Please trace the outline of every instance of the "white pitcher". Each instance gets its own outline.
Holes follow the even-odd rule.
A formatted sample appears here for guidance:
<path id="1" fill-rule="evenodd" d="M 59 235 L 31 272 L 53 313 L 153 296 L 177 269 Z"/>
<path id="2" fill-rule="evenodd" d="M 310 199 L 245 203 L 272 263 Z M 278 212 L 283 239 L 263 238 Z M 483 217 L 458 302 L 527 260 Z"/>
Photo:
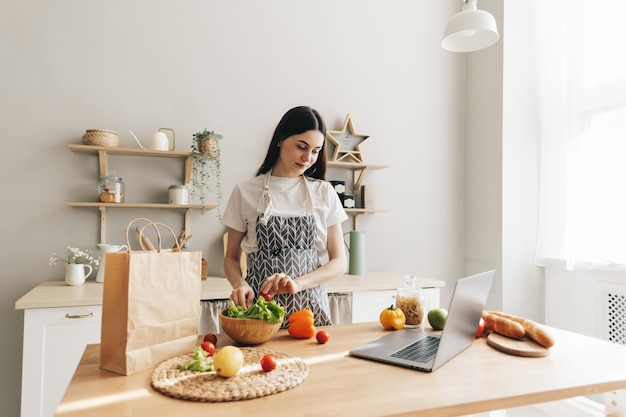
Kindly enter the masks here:
<path id="1" fill-rule="evenodd" d="M 93 269 L 90 264 L 66 264 L 66 268 L 65 281 L 67 285 L 72 286 L 78 286 L 84 284 L 85 280 L 92 273 Z"/>
<path id="2" fill-rule="evenodd" d="M 97 245 L 103 253 L 102 259 L 101 259 L 96 278 L 96 282 L 103 283 L 105 275 L 105 269 L 106 253 L 117 252 L 123 251 L 128 249 L 127 245 L 100 244 Z"/>

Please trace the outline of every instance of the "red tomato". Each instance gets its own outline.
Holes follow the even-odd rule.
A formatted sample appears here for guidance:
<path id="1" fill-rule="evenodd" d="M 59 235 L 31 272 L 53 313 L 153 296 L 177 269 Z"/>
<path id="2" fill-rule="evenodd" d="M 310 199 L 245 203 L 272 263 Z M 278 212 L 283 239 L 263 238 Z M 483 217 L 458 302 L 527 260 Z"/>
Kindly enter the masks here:
<path id="1" fill-rule="evenodd" d="M 485 327 L 485 322 L 483 318 L 481 317 L 479 321 L 479 322 L 476 333 L 476 338 L 480 337 L 484 331 Z"/>
<path id="2" fill-rule="evenodd" d="M 203 341 L 206 342 L 210 342 L 214 344 L 215 345 L 217 345 L 217 337 L 215 334 L 209 333 L 205 335 Z"/>
<path id="3" fill-rule="evenodd" d="M 215 354 L 216 350 L 215 346 L 212 342 L 208 341 L 201 343 L 201 348 L 208 353 L 209 356 L 213 356 Z"/>
<path id="4" fill-rule="evenodd" d="M 264 301 L 269 301 L 273 298 L 272 297 L 270 294 L 266 293 L 261 293 L 260 295 L 266 300 Z"/>
<path id="5" fill-rule="evenodd" d="M 319 330 L 316 335 L 316 339 L 318 343 L 323 344 L 327 343 L 329 340 L 329 335 L 326 331 L 322 330 Z"/>
<path id="6" fill-rule="evenodd" d="M 262 369 L 266 372 L 269 372 L 275 369 L 277 365 L 277 364 L 276 360 L 272 354 L 265 354 L 260 361 Z"/>

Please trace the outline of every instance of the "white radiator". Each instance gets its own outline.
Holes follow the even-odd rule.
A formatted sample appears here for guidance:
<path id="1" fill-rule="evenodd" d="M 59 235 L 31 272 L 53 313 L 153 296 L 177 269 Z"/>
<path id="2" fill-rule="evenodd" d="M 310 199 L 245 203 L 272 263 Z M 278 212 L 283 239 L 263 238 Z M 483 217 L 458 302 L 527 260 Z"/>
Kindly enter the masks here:
<path id="1" fill-rule="evenodd" d="M 602 310 L 601 314 L 603 325 L 603 339 L 619 344 L 626 345 L 626 285 L 622 285 L 609 283 L 603 283 L 602 288 Z"/>

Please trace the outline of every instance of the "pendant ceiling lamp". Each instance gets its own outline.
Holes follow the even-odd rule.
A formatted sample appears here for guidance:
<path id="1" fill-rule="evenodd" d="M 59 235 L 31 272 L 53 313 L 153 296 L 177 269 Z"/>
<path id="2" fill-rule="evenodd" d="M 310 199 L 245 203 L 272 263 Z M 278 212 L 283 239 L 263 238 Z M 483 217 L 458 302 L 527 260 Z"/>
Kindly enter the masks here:
<path id="1" fill-rule="evenodd" d="M 446 25 L 441 46 L 445 49 L 452 52 L 469 52 L 482 49 L 490 46 L 496 42 L 499 38 L 495 18 L 489 13 L 485 11 L 477 9 L 477 0 L 464 0 L 461 12 L 451 17 Z"/>

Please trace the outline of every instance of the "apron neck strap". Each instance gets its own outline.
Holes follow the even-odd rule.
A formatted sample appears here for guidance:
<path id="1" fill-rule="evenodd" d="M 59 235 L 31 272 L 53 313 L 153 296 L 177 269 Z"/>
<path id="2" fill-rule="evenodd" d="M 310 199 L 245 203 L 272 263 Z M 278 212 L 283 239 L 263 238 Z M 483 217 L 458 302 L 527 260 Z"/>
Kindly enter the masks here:
<path id="1" fill-rule="evenodd" d="M 266 175 L 262 192 L 261 196 L 257 204 L 257 213 L 261 214 L 259 221 L 264 225 L 266 225 L 268 220 L 272 213 L 273 206 L 271 193 L 269 185 L 271 176 L 271 169 Z"/>
<path id="2" fill-rule="evenodd" d="M 270 187 L 271 169 L 266 175 L 262 192 L 257 204 L 257 213 L 261 215 L 259 220 L 264 226 L 272 215 L 273 207 Z M 306 201 L 306 206 L 307 216 L 313 213 L 313 204 L 311 194 L 308 183 L 304 175 L 300 175 L 304 184 L 307 196 Z"/>

